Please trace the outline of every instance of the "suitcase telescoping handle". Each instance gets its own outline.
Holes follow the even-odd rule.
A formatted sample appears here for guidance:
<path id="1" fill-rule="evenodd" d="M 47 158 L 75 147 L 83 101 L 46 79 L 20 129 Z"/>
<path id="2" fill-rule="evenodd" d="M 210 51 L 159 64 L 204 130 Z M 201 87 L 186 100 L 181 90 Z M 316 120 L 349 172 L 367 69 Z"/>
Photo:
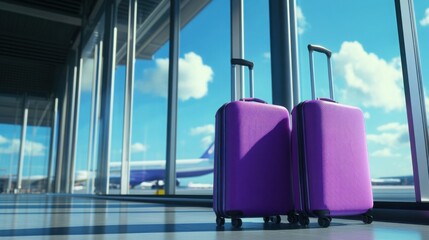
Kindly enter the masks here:
<path id="1" fill-rule="evenodd" d="M 314 68 L 313 57 L 313 53 L 314 51 L 318 52 L 323 53 L 327 56 L 328 72 L 329 87 L 330 93 L 330 99 L 334 101 L 334 95 L 333 82 L 332 73 L 331 58 L 332 52 L 328 49 L 322 46 L 309 44 L 308 47 L 309 52 L 310 68 L 311 85 L 312 95 L 312 100 L 316 99 L 315 84 Z"/>
<path id="2" fill-rule="evenodd" d="M 236 65 L 247 66 L 249 70 L 249 76 L 250 86 L 249 84 L 250 90 L 250 99 L 254 98 L 254 90 L 253 69 L 254 65 L 253 62 L 243 59 L 233 58 L 231 59 L 232 71 L 232 75 L 233 83 L 235 82 L 236 76 Z M 244 99 L 244 88 L 243 90 L 243 96 L 240 97 L 240 99 Z M 241 85 L 244 86 L 244 84 Z"/>

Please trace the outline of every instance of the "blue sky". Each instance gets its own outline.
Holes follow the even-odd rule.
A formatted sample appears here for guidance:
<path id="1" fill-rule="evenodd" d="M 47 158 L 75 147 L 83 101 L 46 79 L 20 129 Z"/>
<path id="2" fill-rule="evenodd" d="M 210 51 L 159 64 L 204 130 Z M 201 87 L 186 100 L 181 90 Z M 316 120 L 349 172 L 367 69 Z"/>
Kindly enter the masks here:
<path id="1" fill-rule="evenodd" d="M 310 99 L 307 43 L 324 45 L 333 51 L 333 63 L 336 98 L 339 102 L 360 107 L 365 113 L 371 172 L 373 177 L 412 174 L 412 169 L 402 79 L 399 56 L 399 48 L 394 5 L 392 1 L 374 1 L 370 0 L 350 1 L 333 0 L 329 1 L 297 1 L 298 8 L 299 44 L 299 58 L 301 82 L 301 99 Z M 230 40 L 229 1 L 215 0 L 181 31 L 180 47 L 179 102 L 178 136 L 177 155 L 178 159 L 199 157 L 214 138 L 214 118 L 216 110 L 224 103 L 230 100 Z M 167 104 L 166 94 L 168 43 L 153 55 L 153 60 L 137 60 L 136 64 L 132 137 L 132 160 L 154 160 L 165 159 L 165 147 Z M 269 35 L 268 1 L 245 0 L 245 57 L 255 62 L 255 96 L 271 102 L 271 68 Z M 117 66 L 116 71 L 112 150 L 111 161 L 120 161 L 121 155 L 125 66 Z M 91 85 L 89 81 L 82 90 L 77 156 L 77 169 L 86 169 L 88 153 L 89 129 L 89 117 L 91 97 Z M 429 5 L 426 1 L 415 1 L 416 24 L 419 36 L 422 66 L 427 66 L 429 53 L 429 36 Z M 318 96 L 327 96 L 326 65 L 322 56 L 315 57 L 316 66 Z M 0 134 L 0 149 L 11 148 L 13 140 L 19 136 L 19 129 L 12 130 L 1 124 L 2 130 Z M 28 137 L 27 139 L 41 145 L 33 145 L 33 149 L 45 147 L 43 155 L 29 154 L 28 159 L 40 159 L 39 162 L 47 162 L 49 141 Z M 91 76 L 92 60 L 87 60 L 85 64 L 87 77 Z M 0 154 L 0 160 L 17 153 L 2 150 Z M 205 182 L 212 182 L 212 175 L 194 180 Z M 49 131 L 39 130 L 37 135 L 49 137 Z M 428 68 L 422 67 L 423 77 L 428 76 Z M 41 167 L 40 174 L 47 170 Z"/>

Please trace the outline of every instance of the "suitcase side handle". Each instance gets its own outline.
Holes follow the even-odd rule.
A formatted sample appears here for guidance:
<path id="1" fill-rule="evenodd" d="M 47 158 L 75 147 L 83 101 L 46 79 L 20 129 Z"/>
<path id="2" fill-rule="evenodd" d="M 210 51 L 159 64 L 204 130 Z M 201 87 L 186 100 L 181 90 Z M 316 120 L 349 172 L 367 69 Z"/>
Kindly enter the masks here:
<path id="1" fill-rule="evenodd" d="M 334 93 L 333 84 L 332 71 L 331 60 L 332 52 L 328 49 L 322 46 L 318 45 L 309 44 L 308 46 L 310 65 L 310 74 L 311 80 L 312 100 L 316 99 L 315 79 L 314 72 L 313 53 L 314 51 L 318 52 L 323 53 L 327 56 L 328 71 L 329 89 L 330 93 L 330 97 L 333 101 L 334 99 Z"/>
<path id="2" fill-rule="evenodd" d="M 332 54 L 332 52 L 328 49 L 322 46 L 318 45 L 308 44 L 308 46 L 307 46 L 309 51 L 314 51 L 326 54 L 328 58 L 330 58 Z"/>
<path id="3" fill-rule="evenodd" d="M 248 67 L 249 71 L 249 76 L 250 86 L 249 84 L 250 90 L 250 98 L 254 98 L 254 86 L 253 73 L 254 63 L 250 61 L 243 59 L 236 58 L 232 58 L 231 60 L 231 64 L 233 69 L 232 73 L 234 81 L 235 79 L 235 66 L 238 65 L 244 66 Z M 242 99 L 245 97 L 241 97 Z M 243 94 L 244 96 L 244 93 Z"/>
<path id="4" fill-rule="evenodd" d="M 250 69 L 248 70 L 253 70 L 254 64 L 253 62 L 243 59 L 233 58 L 231 60 L 231 64 L 234 65 L 239 65 L 246 66 Z"/>
<path id="5" fill-rule="evenodd" d="M 318 98 L 318 100 L 330 102 L 337 103 L 335 100 L 328 98 Z"/>

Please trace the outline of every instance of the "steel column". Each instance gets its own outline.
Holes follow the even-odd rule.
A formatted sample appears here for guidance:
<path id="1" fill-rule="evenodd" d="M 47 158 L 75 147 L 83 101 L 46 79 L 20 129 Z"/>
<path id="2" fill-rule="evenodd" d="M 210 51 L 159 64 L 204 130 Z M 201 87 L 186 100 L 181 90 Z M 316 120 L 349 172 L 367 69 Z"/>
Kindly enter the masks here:
<path id="1" fill-rule="evenodd" d="M 168 103 L 167 126 L 167 136 L 166 159 L 166 177 L 165 186 L 166 194 L 171 195 L 175 194 L 176 186 L 176 154 L 177 132 L 177 112 L 179 65 L 178 66 L 180 39 L 180 0 L 170 0 L 170 28 L 169 51 L 169 63 L 168 86 Z"/>
<path id="2" fill-rule="evenodd" d="M 272 87 L 273 104 L 284 106 L 289 110 L 291 110 L 293 105 L 293 90 L 292 63 L 290 23 L 290 7 L 289 0 L 270 0 L 269 4 L 270 20 L 270 35 L 271 57 Z"/>

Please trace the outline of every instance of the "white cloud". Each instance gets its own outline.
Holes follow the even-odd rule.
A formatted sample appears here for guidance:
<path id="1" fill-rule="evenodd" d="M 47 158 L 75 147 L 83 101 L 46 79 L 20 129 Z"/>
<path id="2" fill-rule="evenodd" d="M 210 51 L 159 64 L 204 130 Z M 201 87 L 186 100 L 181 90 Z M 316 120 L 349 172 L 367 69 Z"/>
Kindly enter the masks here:
<path id="1" fill-rule="evenodd" d="M 302 10 L 298 5 L 296 8 L 296 12 L 297 26 L 297 30 L 298 34 L 302 34 L 304 33 L 307 26 L 307 23 L 304 15 Z"/>
<path id="2" fill-rule="evenodd" d="M 201 141 L 205 148 L 206 147 L 207 147 L 214 142 L 213 136 L 206 136 L 202 138 Z"/>
<path id="3" fill-rule="evenodd" d="M 190 134 L 193 136 L 197 135 L 214 134 L 215 128 L 213 124 L 208 124 L 206 125 L 193 128 L 191 128 Z"/>
<path id="4" fill-rule="evenodd" d="M 408 126 L 405 124 L 401 124 L 397 122 L 391 122 L 393 123 L 388 123 L 380 126 L 376 129 L 379 131 L 390 131 L 390 130 L 394 132 L 406 132 L 408 130 Z"/>
<path id="5" fill-rule="evenodd" d="M 364 112 L 364 118 L 366 119 L 370 119 L 371 116 L 369 112 Z"/>
<path id="6" fill-rule="evenodd" d="M 401 124 L 396 122 L 392 122 L 392 123 L 385 124 L 378 127 L 377 130 L 381 133 L 377 134 L 367 134 L 367 138 L 368 140 L 381 145 L 386 146 L 390 148 L 396 148 L 398 145 L 407 143 L 409 142 L 408 127 L 406 124 Z"/>
<path id="7" fill-rule="evenodd" d="M 8 142 L 9 140 L 1 135 L 0 136 L 0 144 L 4 144 Z"/>
<path id="8" fill-rule="evenodd" d="M 137 142 L 137 143 L 132 144 L 131 148 L 131 152 L 134 153 L 146 152 L 148 147 L 147 146 L 147 145 Z"/>
<path id="9" fill-rule="evenodd" d="M 401 155 L 399 154 L 393 154 L 389 148 L 386 148 L 379 150 L 372 153 L 371 154 L 372 157 L 397 157 Z"/>
<path id="10" fill-rule="evenodd" d="M 361 104 L 366 107 L 373 107 L 382 108 L 388 112 L 394 110 L 401 110 L 405 109 L 405 104 L 403 94 L 402 75 L 399 58 L 395 58 L 388 62 L 373 53 L 368 53 L 359 42 L 343 42 L 339 53 L 335 53 L 333 57 L 335 64 L 335 72 L 346 81 L 346 88 L 341 91 L 344 95 L 342 101 L 353 105 L 357 105 Z"/>
<path id="11" fill-rule="evenodd" d="M 383 158 L 390 157 L 401 157 L 401 153 L 398 153 L 398 148 L 405 145 L 409 144 L 408 128 L 407 124 L 401 124 L 397 122 L 392 122 L 380 126 L 377 128 L 378 134 L 367 134 L 367 140 L 376 144 L 377 144 L 383 148 L 375 151 L 370 154 L 371 157 L 379 157 Z"/>
<path id="12" fill-rule="evenodd" d="M 44 156 L 45 154 L 46 147 L 43 144 L 35 142 L 30 141 L 26 141 L 25 148 L 25 153 L 26 155 L 37 156 Z"/>
<path id="13" fill-rule="evenodd" d="M 271 53 L 269 52 L 264 52 L 263 56 L 264 58 L 269 60 L 270 58 L 271 60 Z"/>
<path id="14" fill-rule="evenodd" d="M 209 145 L 213 143 L 214 139 L 215 127 L 213 124 L 209 124 L 201 126 L 191 128 L 190 133 L 193 136 L 203 136 L 201 140 L 201 142 L 204 147 L 208 147 Z"/>
<path id="15" fill-rule="evenodd" d="M 44 156 L 46 151 L 46 147 L 43 144 L 27 140 L 25 144 L 24 153 L 25 156 Z M 0 154 L 15 154 L 19 153 L 20 147 L 20 141 L 19 139 L 15 139 L 9 140 L 6 138 L 2 137 L 3 141 L 2 147 L 0 147 Z M 7 145 L 6 143 L 11 143 Z"/>
<path id="16" fill-rule="evenodd" d="M 398 134 L 394 133 L 383 133 L 379 134 L 368 134 L 367 137 L 368 141 L 371 141 L 378 144 L 384 145 L 391 146 L 395 145 L 398 141 Z"/>
<path id="17" fill-rule="evenodd" d="M 184 57 L 179 59 L 179 74 L 178 95 L 179 99 L 184 101 L 193 98 L 198 99 L 204 97 L 208 91 L 208 83 L 212 81 L 213 75 L 213 71 L 211 67 L 203 63 L 202 57 L 193 52 L 188 52 Z M 168 87 L 168 73 L 169 59 L 156 59 L 156 68 L 147 70 L 144 73 L 144 79 L 136 82 L 136 88 L 145 93 L 151 93 L 163 97 L 167 97 Z"/>
<path id="18" fill-rule="evenodd" d="M 424 18 L 420 20 L 420 24 L 423 26 L 428 26 L 429 24 L 429 9 L 428 7 L 425 11 L 425 16 Z"/>

